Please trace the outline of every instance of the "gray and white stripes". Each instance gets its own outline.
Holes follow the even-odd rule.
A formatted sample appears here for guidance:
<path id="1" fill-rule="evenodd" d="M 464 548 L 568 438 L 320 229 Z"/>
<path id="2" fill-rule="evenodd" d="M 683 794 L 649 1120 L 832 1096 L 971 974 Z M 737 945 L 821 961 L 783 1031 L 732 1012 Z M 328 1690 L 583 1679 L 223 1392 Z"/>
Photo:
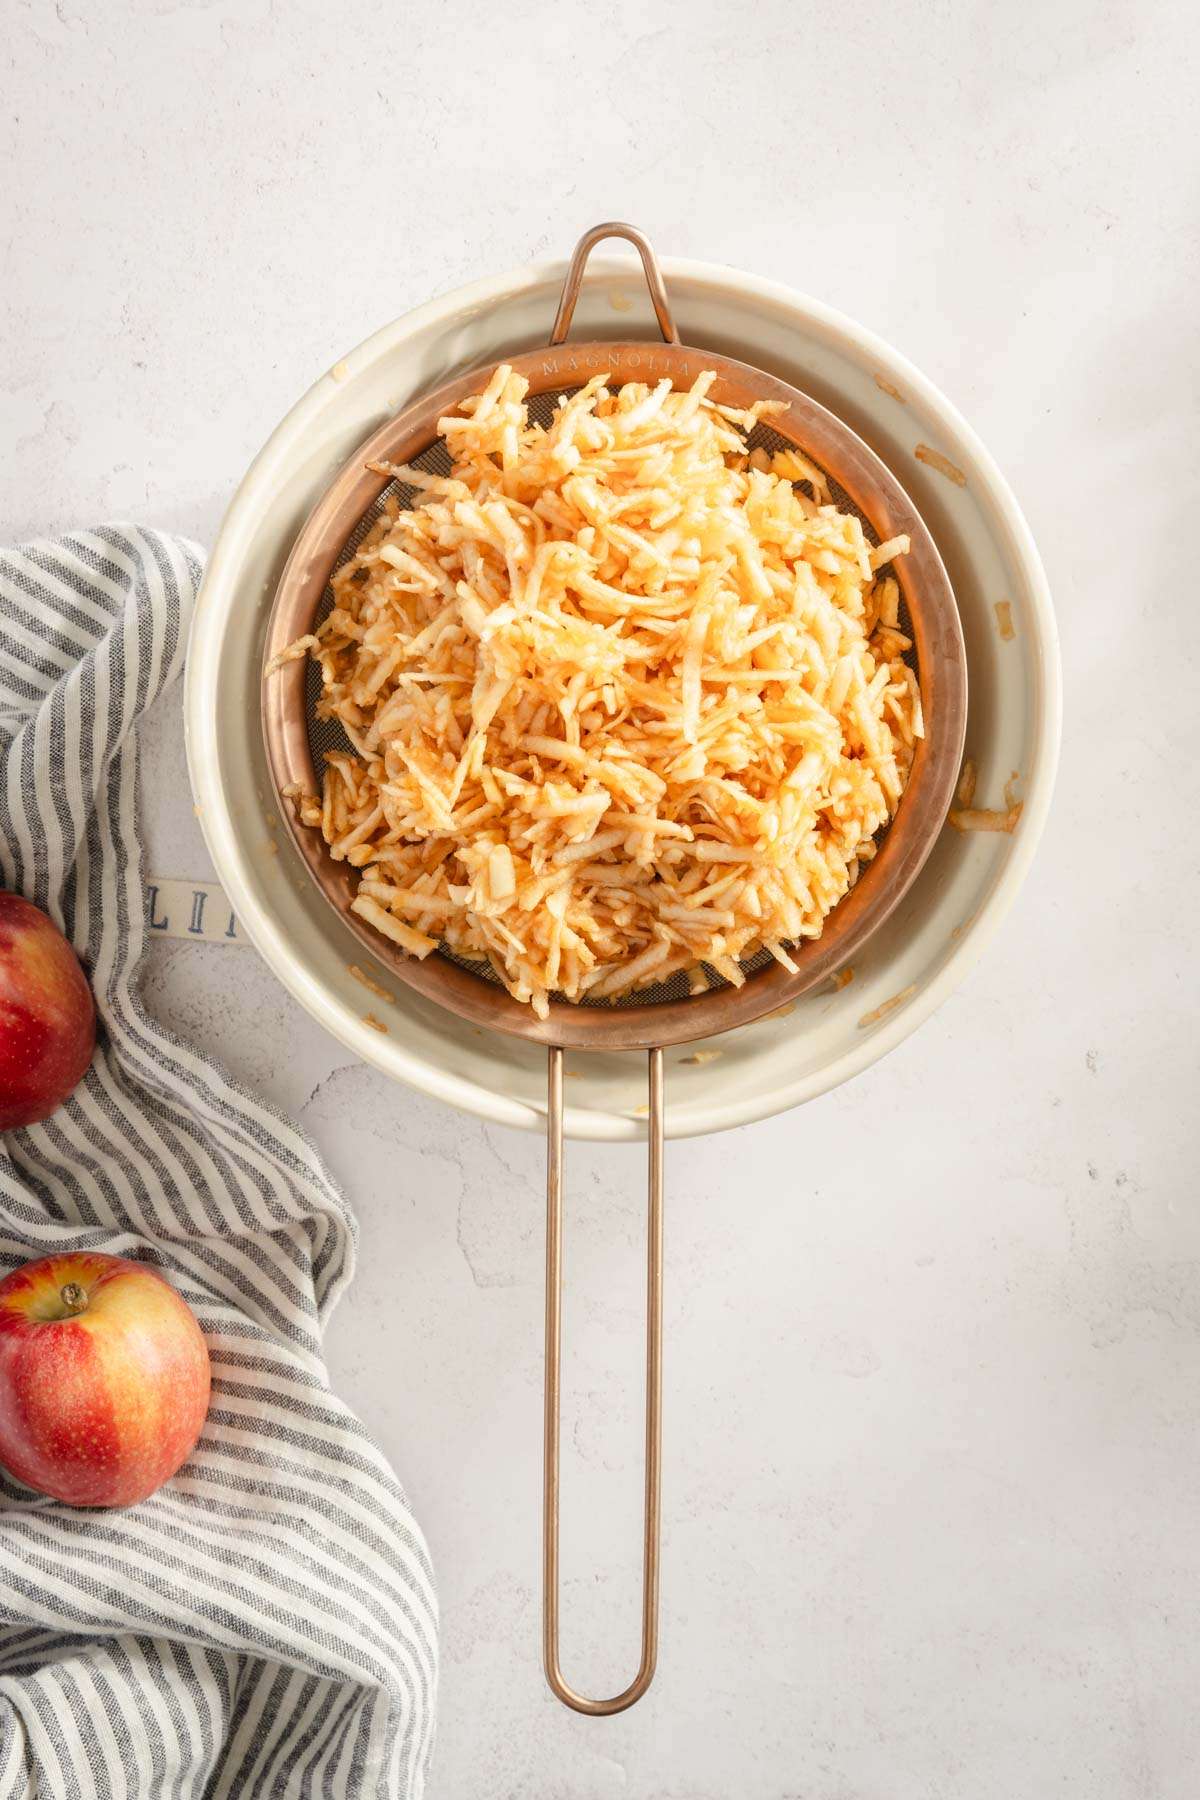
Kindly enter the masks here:
<path id="1" fill-rule="evenodd" d="M 209 1059 L 148 1020 L 133 985 L 144 937 L 143 865 L 136 830 L 138 776 L 132 727 L 180 667 L 200 563 L 193 547 L 144 530 L 112 526 L 0 553 L 0 885 L 20 890 L 54 915 L 79 950 L 94 985 L 101 1025 L 97 1054 L 78 1094 L 44 1124 L 0 1137 L 0 1272 L 53 1249 L 93 1246 L 160 1265 L 199 1315 L 213 1356 L 213 1404 L 200 1446 L 183 1471 L 147 1502 L 125 1512 L 76 1512 L 0 1477 L 0 1800 L 53 1793 L 56 1798 L 421 1795 L 432 1736 L 436 1675 L 436 1606 L 428 1553 L 396 1479 L 361 1425 L 330 1392 L 320 1349 L 324 1321 L 352 1274 L 355 1224 L 310 1144 L 287 1120 L 237 1087 Z"/>

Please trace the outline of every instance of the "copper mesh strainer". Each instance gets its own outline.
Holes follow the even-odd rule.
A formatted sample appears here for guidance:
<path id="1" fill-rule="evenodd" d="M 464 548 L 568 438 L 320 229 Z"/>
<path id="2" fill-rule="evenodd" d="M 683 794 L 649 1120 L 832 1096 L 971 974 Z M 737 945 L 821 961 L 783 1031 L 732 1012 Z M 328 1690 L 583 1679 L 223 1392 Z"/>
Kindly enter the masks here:
<path id="1" fill-rule="evenodd" d="M 892 565 L 902 591 L 901 627 L 915 644 L 909 658 L 919 681 L 926 730 L 898 810 L 857 883 L 827 918 L 821 937 L 794 950 L 799 972 L 787 971 L 764 951 L 743 966 L 749 978 L 737 989 L 709 970 L 707 992 L 691 996 L 683 974 L 610 1003 L 552 1001 L 545 1021 L 511 998 L 488 967 L 442 951 L 421 962 L 407 956 L 349 910 L 357 871 L 333 861 L 318 829 L 301 826 L 291 805 L 279 800 L 294 841 L 324 896 L 368 949 L 405 983 L 470 1023 L 544 1044 L 548 1051 L 548 1131 L 543 1646 L 547 1680 L 559 1699 L 584 1714 L 610 1714 L 635 1703 L 652 1681 L 657 1653 L 661 1413 L 663 1049 L 758 1020 L 832 975 L 891 913 L 916 877 L 945 819 L 962 751 L 966 708 L 966 658 L 953 592 L 933 540 L 899 482 L 859 437 L 823 406 L 764 372 L 730 358 L 679 343 L 660 271 L 646 238 L 628 225 L 607 223 L 586 233 L 573 253 L 548 347 L 506 358 L 529 383 L 529 412 L 546 424 L 560 394 L 571 393 L 597 372 L 651 383 L 665 376 L 686 387 L 703 370 L 716 370 L 712 398 L 741 408 L 763 399 L 786 403 L 749 441 L 771 450 L 793 444 L 826 473 L 838 506 L 857 512 L 872 543 L 907 532 L 912 548 Z M 608 1699 L 586 1699 L 564 1681 L 559 1659 L 558 1572 L 562 1202 L 563 1050 L 648 1051 L 649 1143 L 647 1342 L 642 1637 L 639 1670 L 624 1691 Z M 282 575 L 268 624 L 264 661 L 315 627 L 331 605 L 330 575 L 355 550 L 390 493 L 411 505 L 413 493 L 365 466 L 380 459 L 447 473 L 450 461 L 436 421 L 488 384 L 494 361 L 412 402 L 374 433 L 332 483 L 302 529 Z M 264 734 L 277 795 L 290 784 L 317 792 L 329 750 L 350 748 L 338 725 L 315 719 L 320 672 L 308 661 L 287 663 L 262 685 Z M 628 240 L 639 252 L 663 342 L 565 342 L 588 258 L 596 243 L 611 236 Z"/>

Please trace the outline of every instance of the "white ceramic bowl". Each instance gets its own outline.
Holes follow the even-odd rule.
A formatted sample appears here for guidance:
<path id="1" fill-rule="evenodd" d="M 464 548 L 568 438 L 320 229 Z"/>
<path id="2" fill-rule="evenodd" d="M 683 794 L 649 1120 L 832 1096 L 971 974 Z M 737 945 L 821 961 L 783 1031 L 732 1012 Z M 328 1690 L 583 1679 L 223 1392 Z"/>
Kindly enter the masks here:
<path id="1" fill-rule="evenodd" d="M 965 976 L 1006 912 L 1030 863 L 1049 805 L 1060 730 L 1060 678 L 1055 625 L 1046 581 L 1027 526 L 1000 472 L 971 430 L 935 387 L 875 336 L 819 303 L 773 283 L 708 264 L 666 260 L 663 266 L 681 338 L 768 369 L 839 412 L 891 465 L 924 514 L 954 583 L 967 643 L 970 687 L 967 751 L 979 764 L 978 804 L 999 806 L 1005 781 L 1017 771 L 1024 810 L 1014 834 L 962 835 L 947 827 L 906 903 L 868 943 L 849 986 L 803 998 L 789 1016 L 768 1019 L 712 1041 L 718 1057 L 689 1061 L 698 1045 L 667 1054 L 667 1133 L 679 1137 L 744 1125 L 807 1100 L 866 1068 L 916 1028 Z M 545 1054 L 517 1040 L 481 1033 L 390 980 L 381 965 L 370 972 L 396 995 L 391 1007 L 375 1000 L 348 971 L 370 960 L 315 889 L 279 825 L 261 742 L 259 695 L 262 638 L 271 596 L 296 531 L 332 475 L 379 422 L 415 394 L 465 368 L 546 340 L 566 265 L 544 262 L 462 288 L 395 321 L 335 364 L 282 421 L 244 478 L 219 532 L 197 606 L 188 661 L 186 711 L 189 766 L 205 838 L 240 921 L 261 954 L 308 1011 L 365 1061 L 429 1094 L 504 1124 L 539 1128 L 544 1115 Z M 571 1056 L 566 1127 L 571 1136 L 615 1140 L 640 1135 L 646 1091 L 640 1056 Z M 635 263 L 593 258 L 572 331 L 580 339 L 656 335 Z M 961 483 L 915 456 L 919 444 L 947 457 L 964 479 Z M 1003 642 L 994 609 L 1008 601 L 1016 633 Z M 386 1036 L 363 1021 L 368 1010 L 386 1019 Z"/>

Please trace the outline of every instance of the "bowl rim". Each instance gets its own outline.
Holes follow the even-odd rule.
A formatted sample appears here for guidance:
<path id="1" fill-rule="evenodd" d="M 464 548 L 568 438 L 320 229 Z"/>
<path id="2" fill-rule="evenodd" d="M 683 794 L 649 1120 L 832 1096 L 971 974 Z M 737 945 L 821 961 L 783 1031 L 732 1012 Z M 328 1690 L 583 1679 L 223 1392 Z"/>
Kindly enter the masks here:
<path id="1" fill-rule="evenodd" d="M 674 1138 L 708 1134 L 767 1118 L 829 1091 L 887 1055 L 919 1027 L 962 982 L 992 941 L 1030 868 L 1049 813 L 1061 737 L 1061 676 L 1057 628 L 1047 579 L 1027 522 L 1003 475 L 979 437 L 935 384 L 884 339 L 841 312 L 784 284 L 704 260 L 663 258 L 664 273 L 695 288 L 741 294 L 786 316 L 801 315 L 821 335 L 877 362 L 902 381 L 973 464 L 973 477 L 1020 572 L 1037 631 L 1030 713 L 1031 757 L 1024 773 L 1022 827 L 973 920 L 908 1004 L 839 1056 L 803 1074 L 738 1100 L 712 1102 L 673 1122 L 668 1105 L 667 1136 Z M 184 707 L 187 760 L 202 833 L 220 880 L 251 943 L 304 1008 L 342 1044 L 381 1072 L 492 1122 L 540 1130 L 545 1110 L 437 1066 L 407 1050 L 397 1033 L 385 1039 L 342 1005 L 296 957 L 275 918 L 257 901 L 220 778 L 218 715 L 222 606 L 256 530 L 260 497 L 333 397 L 329 371 L 323 372 L 282 418 L 246 471 L 222 520 L 196 602 L 187 657 Z M 353 375 L 364 371 L 414 334 L 447 318 L 563 279 L 566 259 L 544 259 L 455 288 L 383 325 L 343 358 Z M 636 1139 L 645 1130 L 641 1120 L 601 1108 L 567 1108 L 567 1135 L 601 1140 Z M 624 278 L 626 266 L 610 256 L 598 258 L 589 266 L 589 283 Z"/>

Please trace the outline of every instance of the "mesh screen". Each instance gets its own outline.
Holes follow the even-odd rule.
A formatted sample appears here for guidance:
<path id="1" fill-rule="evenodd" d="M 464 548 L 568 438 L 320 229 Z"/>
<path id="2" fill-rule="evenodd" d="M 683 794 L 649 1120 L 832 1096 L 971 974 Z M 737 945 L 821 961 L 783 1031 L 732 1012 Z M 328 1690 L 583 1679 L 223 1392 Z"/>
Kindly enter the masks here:
<path id="1" fill-rule="evenodd" d="M 309 659 L 306 663 L 305 702 L 309 745 L 317 778 L 323 782 L 326 756 L 329 752 L 355 753 L 338 720 L 320 720 L 315 712 L 321 691 L 320 667 Z M 665 981 L 645 986 L 614 1001 L 584 999 L 576 1004 L 599 1007 L 657 1004 L 692 997 L 687 973 L 678 972 Z M 334 566 L 336 572 L 352 557 L 392 496 L 398 499 L 402 508 L 411 507 L 419 495 L 410 485 L 392 481 L 354 528 Z M 412 465 L 426 473 L 449 475 L 452 461 L 444 441 L 438 438 L 421 455 L 411 458 Z M 870 545 L 881 541 L 871 522 L 840 485 L 827 475 L 831 498 L 840 510 L 857 515 Z M 747 438 L 748 449 L 761 448 L 770 454 L 793 446 L 791 441 L 769 426 L 759 422 Z M 530 397 L 527 403 L 530 419 L 548 428 L 560 394 L 557 390 Z M 437 953 L 493 985 L 502 985 L 490 964 L 466 958 L 446 948 Z M 766 968 L 775 960 L 765 948 L 739 965 L 747 976 Z M 701 965 L 710 990 L 728 986 L 727 980 L 707 965 Z M 314 623 L 322 622 L 333 606 L 333 587 L 327 586 Z M 907 636 L 913 637 L 907 606 L 902 594 L 899 611 L 900 630 Z M 915 647 L 903 659 L 919 673 Z M 804 947 L 789 946 L 801 958 Z M 887 830 L 885 826 L 875 841 L 880 843 Z"/>

